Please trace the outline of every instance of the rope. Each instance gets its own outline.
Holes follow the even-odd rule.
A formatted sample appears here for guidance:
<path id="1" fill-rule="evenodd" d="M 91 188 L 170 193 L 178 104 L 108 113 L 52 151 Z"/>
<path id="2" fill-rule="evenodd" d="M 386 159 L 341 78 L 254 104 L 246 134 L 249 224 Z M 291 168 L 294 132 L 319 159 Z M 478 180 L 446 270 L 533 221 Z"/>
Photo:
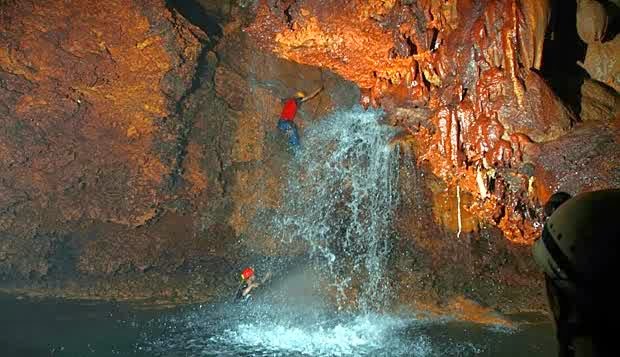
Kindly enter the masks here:
<path id="1" fill-rule="evenodd" d="M 458 183 L 457 186 L 456 196 L 457 200 L 457 217 L 458 227 L 457 238 L 460 238 L 460 236 L 462 229 L 461 213 L 460 194 L 460 187 Z"/>
<path id="2" fill-rule="evenodd" d="M 317 113 L 321 103 L 321 98 L 319 95 L 318 101 L 313 114 L 312 118 L 313 122 L 316 118 Z M 323 75 L 324 73 L 322 68 L 320 68 L 320 74 L 321 92 L 324 87 L 324 82 Z"/>

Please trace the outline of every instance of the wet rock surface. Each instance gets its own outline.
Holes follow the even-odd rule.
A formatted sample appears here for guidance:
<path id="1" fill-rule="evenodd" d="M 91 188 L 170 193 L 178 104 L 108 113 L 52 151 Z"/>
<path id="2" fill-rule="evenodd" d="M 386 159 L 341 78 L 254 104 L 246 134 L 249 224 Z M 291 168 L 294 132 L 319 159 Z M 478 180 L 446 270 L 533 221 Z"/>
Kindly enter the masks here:
<path id="1" fill-rule="evenodd" d="M 545 301 L 543 285 L 538 270 L 531 258 L 530 247 L 525 245 L 516 245 L 507 240 L 500 229 L 481 220 L 477 212 L 466 209 L 476 199 L 463 190 L 457 202 L 457 192 L 446 185 L 441 179 L 434 175 L 428 165 L 413 168 L 411 163 L 404 163 L 401 170 L 401 189 L 403 193 L 397 215 L 396 227 L 399 233 L 399 238 L 394 249 L 396 253 L 392 264 L 398 287 L 397 296 L 401 304 L 424 310 L 457 311 L 468 319 L 475 319 L 475 312 L 454 308 L 455 302 L 463 299 L 476 302 L 480 306 L 507 313 L 531 310 L 545 310 Z M 460 213 L 462 232 L 456 230 Z"/>
<path id="2" fill-rule="evenodd" d="M 620 186 L 619 172 L 620 162 L 619 148 L 620 144 L 620 122 L 617 118 L 607 123 L 587 122 L 576 126 L 571 133 L 555 141 L 541 145 L 539 151 L 535 153 L 536 171 L 536 176 L 539 180 L 538 188 L 540 197 L 548 197 L 558 190 L 576 194 L 583 191 L 589 191 L 597 189 L 614 188 Z"/>

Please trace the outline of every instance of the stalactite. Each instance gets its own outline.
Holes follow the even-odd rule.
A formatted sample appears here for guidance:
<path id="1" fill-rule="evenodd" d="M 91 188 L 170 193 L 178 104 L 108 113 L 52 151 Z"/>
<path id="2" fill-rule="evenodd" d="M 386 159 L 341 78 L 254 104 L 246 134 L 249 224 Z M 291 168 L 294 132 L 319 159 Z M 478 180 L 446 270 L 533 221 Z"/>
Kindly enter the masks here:
<path id="1" fill-rule="evenodd" d="M 477 183 L 480 194 L 480 198 L 483 200 L 487 198 L 488 193 L 482 171 L 481 172 L 480 167 L 477 168 L 476 179 L 476 183 Z"/>
<path id="2" fill-rule="evenodd" d="M 517 33 L 517 28 L 518 24 L 517 17 L 517 5 L 516 0 L 510 0 L 510 14 L 512 15 L 507 18 L 507 23 L 502 31 L 503 45 L 505 53 L 504 56 L 504 65 L 509 74 L 512 81 L 514 91 L 519 107 L 523 109 L 524 101 L 524 87 L 518 74 L 518 64 L 516 51 Z"/>
<path id="3" fill-rule="evenodd" d="M 456 196 L 457 200 L 457 219 L 458 225 L 457 238 L 460 238 L 460 235 L 462 231 L 462 224 L 461 207 L 460 188 L 460 184 L 457 184 Z"/>

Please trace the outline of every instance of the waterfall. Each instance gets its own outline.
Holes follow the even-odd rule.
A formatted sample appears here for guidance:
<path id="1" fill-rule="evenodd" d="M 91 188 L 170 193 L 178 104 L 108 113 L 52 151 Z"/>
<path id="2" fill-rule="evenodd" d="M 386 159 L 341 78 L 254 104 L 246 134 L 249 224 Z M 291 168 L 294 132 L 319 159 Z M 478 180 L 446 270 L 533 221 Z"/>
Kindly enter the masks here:
<path id="1" fill-rule="evenodd" d="M 285 201 L 277 222 L 278 229 L 286 241 L 304 240 L 310 248 L 310 255 L 321 277 L 336 294 L 338 307 L 343 308 L 354 299 L 362 313 L 385 308 L 390 300 L 390 280 L 386 270 L 391 249 L 390 238 L 394 205 L 398 199 L 396 183 L 397 177 L 397 150 L 389 150 L 388 140 L 393 136 L 395 129 L 378 123 L 384 112 L 376 110 L 363 110 L 360 106 L 351 109 L 337 111 L 315 124 L 308 126 L 303 134 L 301 148 L 297 150 L 289 168 L 288 187 L 285 194 Z"/>
<path id="2" fill-rule="evenodd" d="M 514 331 L 455 321 L 450 318 L 436 319 L 381 311 L 390 306 L 390 282 L 388 268 L 391 251 L 393 210 L 398 202 L 397 171 L 398 152 L 388 150 L 388 141 L 394 134 L 394 129 L 378 123 L 383 112 L 354 108 L 337 112 L 307 126 L 302 135 L 302 148 L 296 151 L 285 174 L 288 181 L 282 203 L 276 210 L 266 210 L 254 223 L 253 230 L 266 229 L 256 235 L 266 237 L 270 243 L 284 243 L 279 257 L 259 263 L 269 269 L 283 269 L 285 274 L 273 274 L 279 277 L 248 301 L 207 304 L 160 318 L 153 323 L 154 330 L 138 348 L 149 356 L 194 355 L 361 356 L 444 356 L 513 355 L 515 345 L 532 346 L 529 356 L 548 355 L 552 352 L 544 346 L 553 346 L 552 334 L 540 334 L 540 322 L 531 325 L 537 328 L 510 338 Z M 359 311 L 336 313 L 323 294 L 327 285 L 327 293 L 336 292 L 338 308 L 357 307 Z M 298 255 L 306 247 L 310 264 L 304 265 L 304 257 Z"/>

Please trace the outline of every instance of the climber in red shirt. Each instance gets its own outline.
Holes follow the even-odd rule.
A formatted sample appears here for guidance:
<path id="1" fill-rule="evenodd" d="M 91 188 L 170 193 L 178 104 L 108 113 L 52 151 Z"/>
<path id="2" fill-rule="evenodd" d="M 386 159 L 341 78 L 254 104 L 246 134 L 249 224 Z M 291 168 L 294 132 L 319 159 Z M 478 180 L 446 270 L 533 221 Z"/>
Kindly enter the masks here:
<path id="1" fill-rule="evenodd" d="M 299 136 L 297 127 L 294 121 L 295 116 L 300 105 L 304 102 L 315 97 L 322 89 L 322 87 L 308 96 L 302 91 L 297 92 L 294 97 L 285 100 L 283 108 L 277 125 L 278 129 L 284 133 L 288 138 L 289 144 L 293 147 L 299 146 Z"/>

